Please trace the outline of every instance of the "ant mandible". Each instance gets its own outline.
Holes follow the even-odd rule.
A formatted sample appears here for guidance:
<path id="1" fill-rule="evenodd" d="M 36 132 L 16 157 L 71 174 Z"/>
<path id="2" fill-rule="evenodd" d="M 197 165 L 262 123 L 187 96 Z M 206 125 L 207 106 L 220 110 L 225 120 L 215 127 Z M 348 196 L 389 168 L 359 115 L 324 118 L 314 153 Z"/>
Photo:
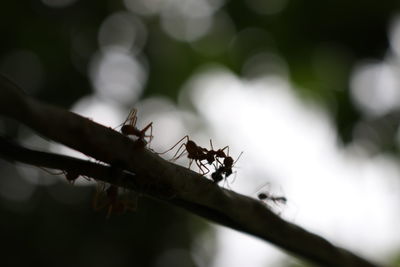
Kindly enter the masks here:
<path id="1" fill-rule="evenodd" d="M 188 135 L 187 135 L 182 138 L 173 146 L 169 149 L 168 150 L 157 154 L 164 154 L 172 150 L 173 149 L 180 143 L 186 139 L 186 143 L 181 144 L 171 160 L 175 161 L 176 160 L 180 158 L 185 152 L 185 151 L 189 154 L 186 156 L 190 159 L 189 168 L 190 170 L 190 167 L 193 161 L 197 162 L 196 163 L 203 175 L 207 174 L 210 170 L 200 161 L 208 159 L 207 158 L 207 152 L 209 152 L 207 149 L 197 145 L 194 141 L 190 140 Z M 180 153 L 182 147 L 186 147 L 185 148 L 179 155 L 179 151 Z M 208 171 L 204 172 L 202 167 L 203 167 Z"/>
<path id="2" fill-rule="evenodd" d="M 141 130 L 140 131 L 137 127 L 136 129 L 137 115 L 137 111 L 134 107 L 130 112 L 127 118 L 122 125 L 121 129 L 121 133 L 127 136 L 132 135 L 138 137 L 138 142 L 144 147 L 146 144 L 151 142 L 153 138 L 152 131 L 152 122 L 151 122 Z M 146 133 L 149 128 L 150 130 L 150 135 L 146 135 Z M 144 139 L 148 136 L 149 140 L 147 143 Z"/>

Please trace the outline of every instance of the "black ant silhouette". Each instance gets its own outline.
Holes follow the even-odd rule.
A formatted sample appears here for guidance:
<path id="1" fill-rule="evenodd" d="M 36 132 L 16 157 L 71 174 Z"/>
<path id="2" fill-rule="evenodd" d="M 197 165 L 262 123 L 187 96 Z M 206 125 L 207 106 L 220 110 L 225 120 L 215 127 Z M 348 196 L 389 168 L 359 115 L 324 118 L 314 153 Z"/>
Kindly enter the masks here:
<path id="1" fill-rule="evenodd" d="M 65 175 L 66 178 L 68 182 L 72 185 L 74 184 L 76 180 L 80 177 L 82 177 L 88 181 L 92 180 L 87 176 L 83 175 L 82 176 L 79 172 L 71 170 L 63 170 L 59 172 L 53 172 L 49 170 L 44 167 L 38 167 L 40 168 L 49 174 L 54 175 Z"/>
<path id="2" fill-rule="evenodd" d="M 187 156 L 190 160 L 189 165 L 189 169 L 190 169 L 192 162 L 195 161 L 195 162 L 204 176 L 206 174 L 210 171 L 209 170 L 202 162 L 204 160 L 208 160 L 208 154 L 206 153 L 210 152 L 207 149 L 197 145 L 194 141 L 190 140 L 188 135 L 187 135 L 182 138 L 173 146 L 169 149 L 168 150 L 157 154 L 164 154 L 172 150 L 173 149 L 180 143 L 186 139 L 186 143 L 181 144 L 171 160 L 174 161 L 178 159 L 186 152 L 189 154 Z M 185 148 L 179 155 L 179 151 L 180 153 L 182 147 L 186 147 Z M 203 167 L 207 170 L 208 171 L 203 171 Z"/>
<path id="3" fill-rule="evenodd" d="M 222 158 L 226 159 L 228 154 L 229 156 L 229 146 L 225 146 L 224 148 L 216 150 L 214 150 L 211 138 L 210 141 L 210 145 L 211 149 L 209 150 L 205 149 L 206 151 L 205 150 L 206 155 L 205 158 L 210 166 L 215 160 L 222 165 L 222 164 L 218 158 Z M 226 149 L 228 150 L 227 154 L 223 151 Z"/>
<path id="4" fill-rule="evenodd" d="M 258 194 L 258 198 L 262 201 L 266 203 L 266 201 L 271 201 L 276 204 L 281 204 L 285 205 L 287 202 L 287 198 L 283 196 L 275 196 L 267 192 L 262 192 Z"/>
<path id="5" fill-rule="evenodd" d="M 234 162 L 233 158 L 227 155 L 225 155 L 222 165 L 218 159 L 217 160 L 220 164 L 220 166 L 214 165 L 216 170 L 215 171 L 215 172 L 211 174 L 211 178 L 213 179 L 214 183 L 218 183 L 224 179 L 225 179 L 233 173 L 232 169 L 234 165 L 239 159 L 243 153 L 244 152 L 241 152 L 237 159 Z"/>
<path id="6" fill-rule="evenodd" d="M 139 142 L 143 148 L 146 144 L 151 142 L 153 138 L 152 131 L 152 122 L 151 122 L 141 130 L 140 131 L 137 127 L 136 129 L 137 115 L 137 111 L 134 107 L 130 112 L 126 120 L 122 123 L 121 132 L 123 134 L 127 136 L 132 135 L 132 136 L 136 136 L 138 138 L 137 142 Z M 149 128 L 150 130 L 150 135 L 146 135 L 146 133 Z M 145 141 L 145 138 L 149 138 L 148 142 Z"/>

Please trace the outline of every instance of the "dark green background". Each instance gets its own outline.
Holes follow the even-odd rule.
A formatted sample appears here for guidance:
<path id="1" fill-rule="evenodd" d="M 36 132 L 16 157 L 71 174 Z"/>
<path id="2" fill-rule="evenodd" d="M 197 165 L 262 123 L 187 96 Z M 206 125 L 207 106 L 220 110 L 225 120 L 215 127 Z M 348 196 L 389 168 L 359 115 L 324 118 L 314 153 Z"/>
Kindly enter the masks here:
<path id="1" fill-rule="evenodd" d="M 219 62 L 240 75 L 244 62 L 257 51 L 270 50 L 280 55 L 288 64 L 291 82 L 298 88 L 298 95 L 306 100 L 318 101 L 331 113 L 336 123 L 338 132 L 344 143 L 352 142 L 354 125 L 365 119 L 351 101 L 349 91 L 349 81 L 352 69 L 360 60 L 373 58 L 381 61 L 388 49 L 388 26 L 400 7 L 399 1 L 288 0 L 288 4 L 282 12 L 269 16 L 256 14 L 248 8 L 244 1 L 227 1 L 221 10 L 230 16 L 238 33 L 248 30 L 264 29 L 269 35 L 244 39 L 233 47 L 217 52 L 222 45 L 211 38 L 200 40 L 208 49 L 208 56 L 194 49 L 191 44 L 174 40 L 162 30 L 157 17 L 143 17 L 149 36 L 143 51 L 150 67 L 149 78 L 142 98 L 160 94 L 176 101 L 180 87 L 198 67 L 208 62 Z M 94 213 L 91 208 L 93 188 L 74 187 L 58 181 L 55 185 L 37 187 L 31 199 L 22 202 L 14 201 L 0 196 L 0 235 L 2 242 L 2 266 L 98 266 L 161 266 L 156 264 L 160 257 L 172 249 L 186 251 L 173 266 L 196 266 L 188 251 L 192 245 L 192 241 L 206 226 L 203 221 L 180 210 L 149 199 L 140 199 L 138 212 L 112 217 L 106 221 L 104 213 Z M 0 71 L 10 77 L 31 94 L 43 101 L 67 108 L 81 97 L 90 94 L 92 90 L 88 77 L 87 70 L 90 59 L 98 49 L 97 34 L 99 27 L 106 17 L 125 8 L 121 1 L 79 1 L 65 8 L 51 8 L 36 0 L 24 1 L 3 1 L 0 10 Z M 384 140 L 371 140 L 377 143 L 380 150 L 398 154 L 393 138 L 398 123 L 387 117 L 377 118 L 396 126 L 389 129 L 375 129 L 378 136 L 383 136 Z M 40 60 L 44 71 L 42 80 L 37 84 L 32 83 L 35 73 L 30 66 L 12 56 L 20 50 L 33 52 Z M 13 165 L 0 160 L 1 185 L 17 181 L 21 187 L 26 183 L 15 170 Z M 78 31 L 85 41 L 86 54 L 80 56 L 74 62 L 71 58 L 72 37 Z M 12 136 L 21 136 L 21 128 L 7 120 L 2 126 L 2 134 Z M 61 202 L 52 197 L 55 192 L 64 192 L 64 198 L 79 200 Z"/>

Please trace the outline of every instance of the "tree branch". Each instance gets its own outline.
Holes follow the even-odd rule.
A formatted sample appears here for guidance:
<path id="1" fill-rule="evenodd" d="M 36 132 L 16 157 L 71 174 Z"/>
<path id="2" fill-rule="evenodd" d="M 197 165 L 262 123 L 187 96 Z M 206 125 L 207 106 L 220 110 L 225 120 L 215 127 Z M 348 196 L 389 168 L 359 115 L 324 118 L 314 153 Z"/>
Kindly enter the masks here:
<path id="1" fill-rule="evenodd" d="M 47 104 L 41 103 L 27 96 L 12 82 L 0 75 L 0 115 L 8 116 L 30 127 L 43 136 L 72 148 L 107 164 L 107 166 L 64 156 L 30 150 L 3 139 L 0 140 L 1 156 L 10 159 L 38 166 L 60 169 L 67 172 L 75 171 L 80 174 L 85 175 L 145 194 L 183 208 L 202 217 L 240 231 L 247 233 L 265 240 L 301 257 L 325 266 L 376 266 L 368 261 L 344 249 L 335 246 L 327 240 L 282 219 L 271 211 L 260 201 L 220 187 L 199 174 L 181 166 L 174 164 L 163 159 L 156 154 L 142 147 L 137 143 L 110 128 L 106 127 L 73 113 Z"/>

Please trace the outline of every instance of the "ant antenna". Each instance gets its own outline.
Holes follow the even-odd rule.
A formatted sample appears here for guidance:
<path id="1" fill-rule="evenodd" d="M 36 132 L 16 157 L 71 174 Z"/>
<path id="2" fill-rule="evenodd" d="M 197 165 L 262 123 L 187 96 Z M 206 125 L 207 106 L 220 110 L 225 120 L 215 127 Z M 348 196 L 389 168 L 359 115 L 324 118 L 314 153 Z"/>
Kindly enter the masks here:
<path id="1" fill-rule="evenodd" d="M 124 125 L 129 121 L 131 122 L 128 124 L 135 125 L 136 125 L 137 119 L 137 115 L 136 117 L 137 111 L 137 109 L 136 108 L 132 108 L 124 122 L 120 124 L 113 128 L 115 131 L 115 129 Z"/>
<path id="2" fill-rule="evenodd" d="M 237 159 L 236 159 L 232 165 L 232 166 L 239 160 L 243 153 L 243 150 L 239 155 Z M 228 155 L 229 153 L 229 146 L 228 148 Z"/>

